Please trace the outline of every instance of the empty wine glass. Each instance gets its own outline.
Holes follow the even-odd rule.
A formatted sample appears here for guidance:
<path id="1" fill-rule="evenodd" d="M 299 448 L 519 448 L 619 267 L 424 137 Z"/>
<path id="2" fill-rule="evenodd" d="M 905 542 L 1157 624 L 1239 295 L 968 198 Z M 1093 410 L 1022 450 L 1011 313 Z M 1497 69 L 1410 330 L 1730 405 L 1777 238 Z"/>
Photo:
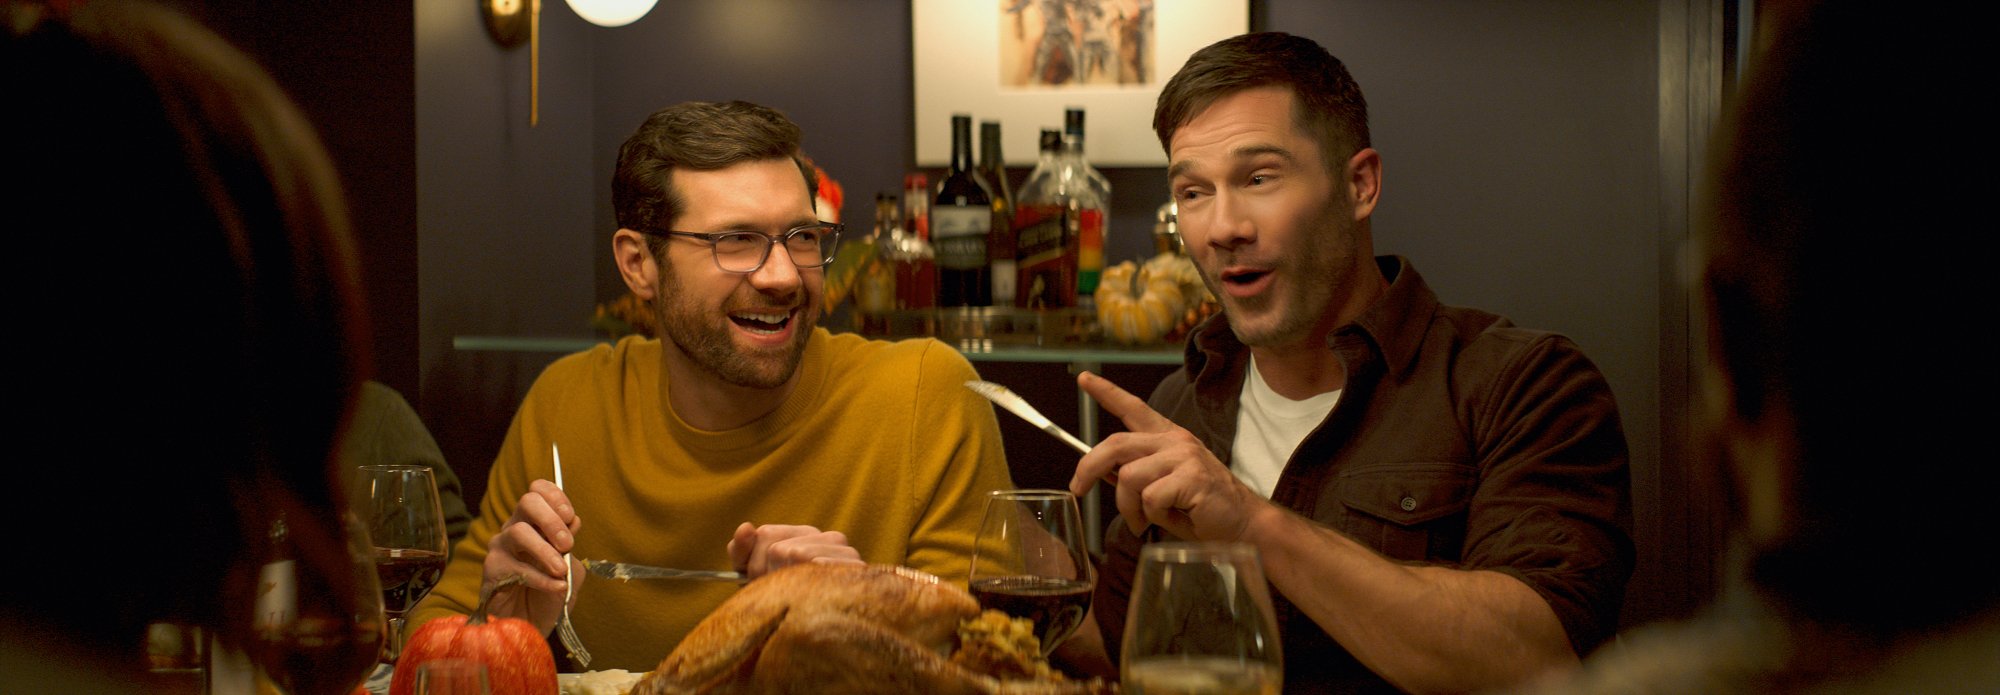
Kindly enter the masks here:
<path id="1" fill-rule="evenodd" d="M 443 574 L 448 544 L 437 487 L 430 467 L 413 465 L 370 465 L 358 467 L 355 496 L 373 543 L 373 559 L 382 592 L 382 602 L 389 621 L 389 637 L 382 659 L 393 664 L 402 651 L 405 616 L 431 589 Z"/>
<path id="2" fill-rule="evenodd" d="M 983 606 L 1032 621 L 1044 657 L 1079 627 L 1090 606 L 1096 571 L 1085 546 L 1076 498 L 1066 490 L 998 490 L 990 493 L 969 574 L 971 591 Z"/>
<path id="3" fill-rule="evenodd" d="M 486 665 L 480 662 L 462 659 L 435 659 L 421 663 L 414 676 L 414 690 L 416 695 L 490 695 L 489 673 Z"/>
<path id="4" fill-rule="evenodd" d="M 1277 624 L 1257 550 L 1242 543 L 1155 543 L 1142 548 L 1128 614 L 1122 650 L 1122 689 L 1135 695 L 1197 693 L 1217 695 L 1274 695 L 1282 690 L 1283 662 Z"/>

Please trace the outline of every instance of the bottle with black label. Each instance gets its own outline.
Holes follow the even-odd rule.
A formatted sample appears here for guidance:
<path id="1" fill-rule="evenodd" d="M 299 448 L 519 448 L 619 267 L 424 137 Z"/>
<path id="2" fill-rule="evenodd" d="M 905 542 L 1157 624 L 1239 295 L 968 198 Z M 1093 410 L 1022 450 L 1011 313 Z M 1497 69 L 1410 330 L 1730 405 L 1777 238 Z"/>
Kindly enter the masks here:
<path id="1" fill-rule="evenodd" d="M 971 137 L 971 117 L 965 113 L 952 116 L 952 155 L 950 169 L 939 187 L 930 210 L 932 235 L 939 275 L 939 306 L 991 306 L 992 298 L 988 249 L 993 214 L 990 187 L 974 166 Z"/>
<path id="2" fill-rule="evenodd" d="M 1042 130 L 1040 160 L 1021 190 L 1016 208 L 1015 223 L 1019 278 L 1017 282 L 1016 306 L 1038 309 L 1079 307 L 1079 279 L 1080 241 L 1088 234 L 1101 238 L 1104 212 L 1100 199 L 1084 180 L 1077 177 L 1077 168 L 1065 166 L 1062 132 L 1054 129 Z"/>

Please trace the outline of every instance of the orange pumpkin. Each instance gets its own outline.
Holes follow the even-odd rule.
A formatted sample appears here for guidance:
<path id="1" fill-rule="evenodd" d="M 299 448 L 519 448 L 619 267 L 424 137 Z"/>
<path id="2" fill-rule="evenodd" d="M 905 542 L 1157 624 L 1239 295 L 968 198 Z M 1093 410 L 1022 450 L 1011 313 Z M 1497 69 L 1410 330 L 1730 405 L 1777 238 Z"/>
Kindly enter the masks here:
<path id="1" fill-rule="evenodd" d="M 389 695 L 413 695 L 417 667 L 430 660 L 453 658 L 486 664 L 491 695 L 556 695 L 559 691 L 555 661 L 544 636 L 528 621 L 516 618 L 492 618 L 486 612 L 493 592 L 518 584 L 521 577 L 511 576 L 482 592 L 480 604 L 471 616 L 451 616 L 427 621 L 411 636 L 400 657 L 389 690 Z"/>

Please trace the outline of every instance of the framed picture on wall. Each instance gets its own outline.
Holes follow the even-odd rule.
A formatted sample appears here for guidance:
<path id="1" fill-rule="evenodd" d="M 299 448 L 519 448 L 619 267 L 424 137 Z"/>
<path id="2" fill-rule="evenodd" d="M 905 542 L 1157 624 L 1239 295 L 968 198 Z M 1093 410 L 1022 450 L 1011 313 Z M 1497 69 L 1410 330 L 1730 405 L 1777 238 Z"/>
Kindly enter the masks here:
<path id="1" fill-rule="evenodd" d="M 1162 85 L 1201 47 L 1248 30 L 1248 0 L 912 0 L 914 109 L 917 166 L 947 167 L 950 155 L 950 116 L 969 113 L 975 122 L 995 119 L 1002 123 L 1003 154 L 1010 164 L 1021 167 L 1037 160 L 1039 130 L 1063 127 L 1066 108 L 1084 107 L 1086 152 L 1094 165 L 1101 167 L 1163 166 L 1166 159 L 1150 126 L 1154 104 Z"/>

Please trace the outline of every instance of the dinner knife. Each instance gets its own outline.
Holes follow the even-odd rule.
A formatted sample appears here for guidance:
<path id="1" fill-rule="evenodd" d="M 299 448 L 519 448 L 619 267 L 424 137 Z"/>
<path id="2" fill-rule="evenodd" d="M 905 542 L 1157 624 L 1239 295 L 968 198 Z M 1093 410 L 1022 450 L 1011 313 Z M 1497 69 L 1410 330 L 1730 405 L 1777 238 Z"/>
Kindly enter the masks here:
<path id="1" fill-rule="evenodd" d="M 686 570 L 589 559 L 582 560 L 587 571 L 592 575 L 624 581 L 635 579 L 680 579 L 735 582 L 740 583 L 747 581 L 740 572 L 728 571 L 704 570 Z"/>
<path id="2" fill-rule="evenodd" d="M 1089 454 L 1091 447 L 1073 435 L 1057 426 L 1020 396 L 1004 386 L 993 382 L 977 380 L 965 381 L 966 386 L 1047 433 L 1061 440 L 1080 453 Z"/>

